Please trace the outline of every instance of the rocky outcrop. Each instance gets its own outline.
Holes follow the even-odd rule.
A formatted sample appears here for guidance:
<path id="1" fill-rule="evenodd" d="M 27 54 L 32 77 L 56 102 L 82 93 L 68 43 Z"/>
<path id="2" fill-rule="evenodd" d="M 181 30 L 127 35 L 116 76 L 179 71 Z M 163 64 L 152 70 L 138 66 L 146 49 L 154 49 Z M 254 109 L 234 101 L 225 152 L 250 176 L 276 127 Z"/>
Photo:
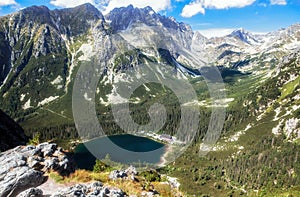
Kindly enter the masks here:
<path id="1" fill-rule="evenodd" d="M 135 167 L 131 166 L 129 167 L 125 170 L 115 170 L 111 172 L 110 171 L 109 177 L 111 180 L 124 179 L 128 179 L 135 180 L 135 176 L 137 175 L 137 171 Z"/>
<path id="2" fill-rule="evenodd" d="M 25 135 L 23 129 L 11 118 L 2 111 L 0 109 L 0 151 L 4 151 L 15 147 L 19 145 L 23 145 L 26 143 L 28 139 Z"/>
<path id="3" fill-rule="evenodd" d="M 61 197 L 76 196 L 80 196 L 107 197 L 109 196 L 114 197 L 121 197 L 125 196 L 125 193 L 121 190 L 117 188 L 105 186 L 100 182 L 93 182 L 95 183 L 87 184 L 78 184 L 74 186 L 67 188 L 57 192 L 57 193 L 52 195 L 52 197 Z"/>
<path id="4" fill-rule="evenodd" d="M 51 170 L 56 171 L 62 175 L 67 175 L 74 171 L 73 164 L 67 155 L 56 144 L 48 143 L 43 143 L 36 146 L 19 146 L 13 149 L 7 151 L 0 154 L 0 197 L 16 196 L 21 197 L 43 197 L 43 189 L 35 188 L 47 181 L 45 173 Z M 94 183 L 83 184 L 79 184 L 67 187 L 51 195 L 53 197 L 87 196 L 99 196 L 104 197 L 108 196 L 119 197 L 125 196 L 125 193 L 120 189 L 115 187 L 107 186 L 100 182 L 92 182 Z M 136 173 L 135 168 L 131 167 L 124 171 L 129 175 Z"/>
<path id="5" fill-rule="evenodd" d="M 37 146 L 19 146 L 13 149 L 7 151 L 0 154 L 0 196 L 15 196 L 20 193 L 27 189 L 36 187 L 42 184 L 47 179 L 44 175 L 45 172 L 52 170 L 56 171 L 63 175 L 66 175 L 70 173 L 74 170 L 72 163 L 66 154 L 62 150 L 61 148 L 58 148 L 56 144 L 43 143 Z"/>

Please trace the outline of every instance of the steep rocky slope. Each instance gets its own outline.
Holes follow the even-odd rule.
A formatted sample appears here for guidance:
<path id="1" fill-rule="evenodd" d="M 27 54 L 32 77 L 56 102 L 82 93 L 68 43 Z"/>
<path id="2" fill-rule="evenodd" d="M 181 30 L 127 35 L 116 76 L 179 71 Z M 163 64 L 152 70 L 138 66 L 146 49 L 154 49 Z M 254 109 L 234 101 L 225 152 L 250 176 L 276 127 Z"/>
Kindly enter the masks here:
<path id="1" fill-rule="evenodd" d="M 4 151 L 15 147 L 19 145 L 24 145 L 27 141 L 28 140 L 24 133 L 23 129 L 12 119 L 6 114 L 1 110 L 0 111 L 0 137 L 1 135 L 0 142 L 0 151 Z"/>

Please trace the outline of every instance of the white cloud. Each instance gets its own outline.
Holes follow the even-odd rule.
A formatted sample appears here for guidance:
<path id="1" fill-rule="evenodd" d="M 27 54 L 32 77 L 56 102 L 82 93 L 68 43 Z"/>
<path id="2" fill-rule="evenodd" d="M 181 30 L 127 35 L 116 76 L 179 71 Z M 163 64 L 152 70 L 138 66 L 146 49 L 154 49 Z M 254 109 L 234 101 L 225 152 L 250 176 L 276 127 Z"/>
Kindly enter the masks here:
<path id="1" fill-rule="evenodd" d="M 205 14 L 205 9 L 204 9 L 202 4 L 201 3 L 197 3 L 195 2 L 184 6 L 183 10 L 182 11 L 181 16 L 186 17 L 191 17 L 199 13 Z"/>
<path id="2" fill-rule="evenodd" d="M 217 0 L 202 0 L 203 4 L 205 8 L 223 9 L 232 8 L 240 8 L 248 6 L 254 3 L 257 0 L 221 0 L 223 1 Z"/>
<path id="3" fill-rule="evenodd" d="M 199 32 L 203 35 L 208 38 L 216 37 L 220 37 L 228 35 L 232 33 L 235 29 L 229 28 L 213 28 L 213 29 L 197 30 Z"/>
<path id="4" fill-rule="evenodd" d="M 286 5 L 287 4 L 286 0 L 270 0 L 271 5 Z"/>
<path id="5" fill-rule="evenodd" d="M 16 0 L 1 0 L 0 2 L 0 6 L 5 6 L 12 5 L 16 5 L 18 4 L 14 1 Z"/>
<path id="6" fill-rule="evenodd" d="M 165 10 L 169 8 L 171 8 L 171 1 L 169 0 L 111 0 L 105 8 L 104 14 L 108 13 L 108 12 L 117 7 L 125 7 L 131 4 L 132 5 L 135 7 L 139 8 L 143 8 L 147 6 L 148 6 L 152 7 L 154 11 L 158 12 L 159 11 Z"/>
<path id="7" fill-rule="evenodd" d="M 197 0 L 193 2 L 192 2 L 189 4 L 185 5 L 182 11 L 181 15 L 184 17 L 191 17 L 199 13 L 205 14 L 205 9 L 221 9 L 236 8 L 240 8 L 248 6 L 254 3 L 257 0 Z M 279 1 L 285 1 L 283 0 L 276 0 Z M 277 1 L 275 0 L 270 0 L 273 1 Z"/>
<path id="8" fill-rule="evenodd" d="M 78 0 L 74 1 L 66 0 L 51 0 L 50 3 L 50 4 L 60 7 L 68 8 L 73 7 L 86 3 L 90 3 L 95 5 L 95 1 L 93 0 Z"/>

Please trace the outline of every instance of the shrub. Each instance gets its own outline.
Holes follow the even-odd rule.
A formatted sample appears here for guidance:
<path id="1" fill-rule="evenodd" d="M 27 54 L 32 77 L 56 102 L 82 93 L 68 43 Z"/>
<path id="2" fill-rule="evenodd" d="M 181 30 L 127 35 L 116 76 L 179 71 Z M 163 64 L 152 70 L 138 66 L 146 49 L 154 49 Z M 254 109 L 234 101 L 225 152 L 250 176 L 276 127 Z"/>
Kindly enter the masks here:
<path id="1" fill-rule="evenodd" d="M 144 177 L 146 181 L 151 182 L 160 181 L 161 179 L 160 175 L 154 170 L 149 170 L 151 171 L 145 171 L 140 173 L 140 176 Z"/>
<path id="2" fill-rule="evenodd" d="M 41 135 L 40 132 L 38 132 L 34 134 L 33 138 L 29 140 L 29 144 L 32 145 L 36 146 L 36 145 L 40 144 L 40 139 Z"/>
<path id="3" fill-rule="evenodd" d="M 97 173 L 104 172 L 108 167 L 106 164 L 98 159 L 96 159 L 96 162 L 93 168 L 93 172 Z"/>

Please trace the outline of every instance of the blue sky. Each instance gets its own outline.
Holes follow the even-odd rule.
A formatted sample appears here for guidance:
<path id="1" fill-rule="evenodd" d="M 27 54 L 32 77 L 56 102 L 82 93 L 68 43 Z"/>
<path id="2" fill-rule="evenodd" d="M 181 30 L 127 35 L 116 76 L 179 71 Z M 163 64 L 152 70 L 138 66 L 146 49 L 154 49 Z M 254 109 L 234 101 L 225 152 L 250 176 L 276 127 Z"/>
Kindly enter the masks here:
<path id="1" fill-rule="evenodd" d="M 69 7 L 71 7 L 88 2 L 93 4 L 105 13 L 116 7 L 132 4 L 136 7 L 141 7 L 150 6 L 157 12 L 161 13 L 162 15 L 173 16 L 179 21 L 185 22 L 191 25 L 194 30 L 198 30 L 207 36 L 214 35 L 220 35 L 229 33 L 234 29 L 242 27 L 250 31 L 260 33 L 273 31 L 300 22 L 300 0 L 194 0 L 190 1 L 180 0 L 75 0 L 77 1 L 66 0 L 0 0 L 0 15 L 4 15 L 32 5 L 45 5 L 51 9 Z"/>

